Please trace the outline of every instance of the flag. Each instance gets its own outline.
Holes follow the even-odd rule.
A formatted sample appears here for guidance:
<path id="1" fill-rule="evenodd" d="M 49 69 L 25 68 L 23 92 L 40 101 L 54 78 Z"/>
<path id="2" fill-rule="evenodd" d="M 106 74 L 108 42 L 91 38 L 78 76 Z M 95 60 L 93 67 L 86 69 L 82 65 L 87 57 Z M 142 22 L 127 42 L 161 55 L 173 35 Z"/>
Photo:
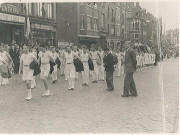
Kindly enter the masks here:
<path id="1" fill-rule="evenodd" d="M 41 8 L 42 12 L 42 16 L 44 17 L 47 17 L 48 11 L 48 4 L 47 3 L 43 3 L 42 6 L 42 10 Z"/>
<path id="2" fill-rule="evenodd" d="M 24 28 L 25 32 L 25 37 L 28 44 L 31 43 L 31 38 L 30 34 L 31 30 L 30 32 L 31 27 L 30 29 L 30 24 L 29 13 L 27 7 L 28 9 L 28 3 L 26 3 L 25 5 L 24 3 L 24 6 L 25 16 L 26 14 L 25 19 L 25 30 Z"/>

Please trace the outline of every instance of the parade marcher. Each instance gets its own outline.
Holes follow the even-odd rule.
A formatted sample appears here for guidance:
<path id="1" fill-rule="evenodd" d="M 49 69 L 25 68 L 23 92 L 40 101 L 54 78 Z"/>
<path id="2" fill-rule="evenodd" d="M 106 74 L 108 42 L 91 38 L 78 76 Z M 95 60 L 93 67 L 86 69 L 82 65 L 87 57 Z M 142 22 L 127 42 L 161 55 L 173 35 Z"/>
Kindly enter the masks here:
<path id="1" fill-rule="evenodd" d="M 60 45 L 59 50 L 59 55 L 61 63 L 60 73 L 62 77 L 63 75 L 64 77 L 65 64 L 65 50 L 64 50 L 62 45 Z"/>
<path id="2" fill-rule="evenodd" d="M 57 62 L 53 67 L 54 69 L 52 73 L 52 83 L 56 83 L 57 81 L 57 69 L 58 67 Z M 58 59 L 60 59 L 58 53 L 56 53 L 55 47 L 52 47 L 52 56 L 55 63 L 57 60 Z"/>
<path id="3" fill-rule="evenodd" d="M 104 53 L 104 52 L 100 46 L 98 49 L 100 57 L 100 64 L 98 64 L 98 71 L 99 75 L 98 76 L 98 80 L 104 81 L 104 73 L 105 71 L 103 63 Z"/>
<path id="4" fill-rule="evenodd" d="M 24 45 L 23 48 L 23 52 L 24 52 L 21 57 L 20 62 L 19 74 L 21 74 L 21 71 L 23 71 L 23 81 L 25 81 L 27 89 L 28 94 L 27 98 L 24 99 L 28 100 L 31 100 L 32 98 L 31 87 L 31 83 L 33 79 L 33 71 L 34 70 L 30 69 L 30 63 L 33 61 L 37 61 L 36 57 L 30 52 L 29 53 L 29 49 L 28 46 Z"/>
<path id="5" fill-rule="evenodd" d="M 94 67 L 94 71 L 92 71 L 92 76 L 93 82 L 91 83 L 97 83 L 98 77 L 98 73 L 99 75 L 98 70 L 97 60 L 100 58 L 99 52 L 98 54 L 98 51 L 96 51 L 94 43 L 91 47 L 92 47 L 91 55 L 93 62 Z"/>
<path id="6" fill-rule="evenodd" d="M 106 73 L 106 77 L 107 89 L 105 90 L 112 91 L 114 90 L 113 79 L 114 65 L 114 56 L 111 54 L 109 49 L 107 48 L 104 49 L 105 55 L 103 60 L 104 64 Z"/>
<path id="7" fill-rule="evenodd" d="M 122 97 L 135 96 L 135 97 L 137 96 L 137 92 L 135 83 L 133 77 L 133 75 L 136 70 L 137 61 L 136 60 L 136 55 L 134 51 L 131 47 L 131 43 L 130 41 L 126 41 L 124 45 L 125 49 L 126 49 L 125 60 L 125 72 L 126 76 L 125 74 L 124 85 L 124 91 Z"/>
<path id="8" fill-rule="evenodd" d="M 84 70 L 83 72 L 82 70 L 82 75 L 84 84 L 81 86 L 88 86 L 89 82 L 89 69 L 88 60 L 92 58 L 91 57 L 89 53 L 87 52 L 87 48 L 84 44 L 83 47 L 83 52 L 81 54 L 81 60 L 83 64 Z"/>
<path id="9" fill-rule="evenodd" d="M 47 81 L 50 70 L 50 63 L 49 63 L 50 61 L 54 62 L 54 61 L 51 55 L 47 50 L 46 52 L 46 47 L 44 46 L 43 45 L 41 49 L 42 51 L 39 55 L 39 63 L 41 63 L 41 70 L 40 77 L 43 81 L 45 88 L 45 93 L 41 95 L 44 97 L 44 96 L 48 96 L 50 95 L 50 91 L 48 85 L 48 81 Z"/>
<path id="10" fill-rule="evenodd" d="M 4 60 L 9 64 L 7 65 L 13 65 L 13 61 L 8 52 L 4 50 L 4 46 L 1 45 L 0 48 L 0 55 L 3 59 Z M 7 78 L 3 78 L 2 81 L 2 85 L 7 85 L 9 83 L 9 79 Z"/>
<path id="11" fill-rule="evenodd" d="M 14 66 L 14 73 L 17 74 L 18 74 L 19 70 L 20 60 L 20 56 L 19 47 L 16 43 L 15 45 L 15 52 L 13 60 Z M 12 58 L 12 57 L 11 56 L 11 58 Z"/>
<path id="12" fill-rule="evenodd" d="M 122 67 L 122 61 L 121 63 L 122 59 L 122 54 L 120 50 L 121 49 L 118 49 L 116 54 L 118 59 L 117 70 L 117 77 L 120 77 L 122 73 L 121 71 L 123 70 L 121 69 Z"/>
<path id="13" fill-rule="evenodd" d="M 74 60 L 73 62 L 74 58 L 75 57 L 80 59 L 79 56 L 78 56 L 72 52 L 70 47 L 67 47 L 67 53 L 65 55 L 66 69 L 66 75 L 69 85 L 68 91 L 69 90 L 74 90 L 74 83 L 76 82 L 74 82 L 76 71 L 75 72 Z"/>
<path id="14" fill-rule="evenodd" d="M 31 89 L 34 89 L 36 86 L 35 76 L 33 76 L 33 78 L 31 82 Z M 37 60 L 37 53 L 35 49 L 33 47 L 30 51 L 34 56 Z"/>
<path id="15" fill-rule="evenodd" d="M 79 52 L 77 50 L 77 46 L 73 46 L 73 52 L 74 54 L 79 56 Z M 76 71 L 75 79 L 78 79 L 78 72 Z M 75 57 L 74 59 L 75 59 L 76 62 L 76 59 L 79 59 Z M 76 68 L 76 70 L 77 70 L 77 69 Z"/>

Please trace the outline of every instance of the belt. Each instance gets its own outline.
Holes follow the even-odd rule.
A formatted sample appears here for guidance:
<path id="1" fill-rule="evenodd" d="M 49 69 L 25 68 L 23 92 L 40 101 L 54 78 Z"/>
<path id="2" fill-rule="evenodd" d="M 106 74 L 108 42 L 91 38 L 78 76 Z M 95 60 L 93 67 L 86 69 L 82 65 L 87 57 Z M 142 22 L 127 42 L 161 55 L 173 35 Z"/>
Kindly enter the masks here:
<path id="1" fill-rule="evenodd" d="M 94 60 L 98 60 L 96 59 L 91 59 Z"/>
<path id="2" fill-rule="evenodd" d="M 82 63 L 88 63 L 88 61 L 82 61 Z"/>
<path id="3" fill-rule="evenodd" d="M 22 65 L 26 67 L 31 66 L 29 65 Z"/>
<path id="4" fill-rule="evenodd" d="M 43 65 L 50 64 L 48 63 L 40 63 Z"/>
<path id="5" fill-rule="evenodd" d="M 65 63 L 68 64 L 74 64 L 72 63 Z"/>

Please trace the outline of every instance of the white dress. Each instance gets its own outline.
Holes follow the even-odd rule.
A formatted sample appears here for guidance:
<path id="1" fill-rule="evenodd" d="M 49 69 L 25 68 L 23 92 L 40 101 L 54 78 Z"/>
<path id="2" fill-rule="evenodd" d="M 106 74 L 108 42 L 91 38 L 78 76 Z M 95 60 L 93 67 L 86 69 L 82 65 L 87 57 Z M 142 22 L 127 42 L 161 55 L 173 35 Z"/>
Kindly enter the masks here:
<path id="1" fill-rule="evenodd" d="M 67 79 L 74 78 L 75 78 L 75 72 L 76 74 L 75 69 L 75 67 L 73 62 L 74 56 L 72 52 L 70 54 L 68 53 L 65 54 L 66 64 L 66 77 Z"/>

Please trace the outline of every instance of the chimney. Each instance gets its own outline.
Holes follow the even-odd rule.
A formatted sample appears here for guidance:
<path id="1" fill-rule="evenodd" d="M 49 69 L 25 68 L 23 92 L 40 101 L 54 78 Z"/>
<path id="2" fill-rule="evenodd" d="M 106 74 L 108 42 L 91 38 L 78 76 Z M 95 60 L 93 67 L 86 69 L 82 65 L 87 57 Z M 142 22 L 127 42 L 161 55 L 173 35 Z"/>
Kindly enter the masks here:
<path id="1" fill-rule="evenodd" d="M 136 6 L 139 6 L 139 2 L 136 2 Z"/>

